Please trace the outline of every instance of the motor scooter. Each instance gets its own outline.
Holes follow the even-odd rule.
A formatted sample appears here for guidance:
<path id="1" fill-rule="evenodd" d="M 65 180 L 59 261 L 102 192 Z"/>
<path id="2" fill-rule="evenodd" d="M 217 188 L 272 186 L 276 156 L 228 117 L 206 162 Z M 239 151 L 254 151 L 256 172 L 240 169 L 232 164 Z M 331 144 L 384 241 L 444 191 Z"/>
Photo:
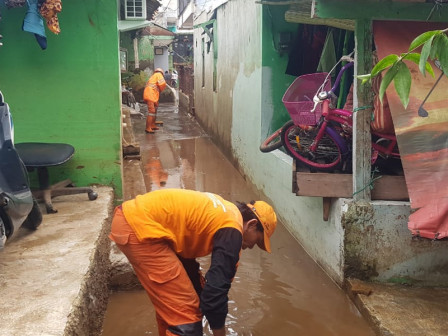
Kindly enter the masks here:
<path id="1" fill-rule="evenodd" d="M 35 231 L 42 221 L 42 214 L 39 205 L 32 195 L 27 171 L 14 146 L 14 129 L 9 106 L 4 100 L 4 97 L 0 90 L 0 250 L 3 249 L 7 240 L 11 240 L 21 226 Z"/>

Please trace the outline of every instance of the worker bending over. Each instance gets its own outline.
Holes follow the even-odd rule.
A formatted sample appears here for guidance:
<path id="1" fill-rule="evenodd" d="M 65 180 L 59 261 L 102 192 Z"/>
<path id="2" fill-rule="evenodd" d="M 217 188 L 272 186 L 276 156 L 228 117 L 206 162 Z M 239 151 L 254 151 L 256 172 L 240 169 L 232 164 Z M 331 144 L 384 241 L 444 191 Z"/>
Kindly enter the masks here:
<path id="1" fill-rule="evenodd" d="M 275 212 L 270 205 L 262 201 L 251 202 L 247 204 L 238 202 L 234 204 L 215 194 L 182 189 L 163 189 L 147 193 L 125 202 L 115 210 L 110 237 L 127 257 L 134 269 L 137 276 L 150 298 L 155 308 L 159 332 L 159 336 L 171 335 L 202 336 L 202 315 L 206 316 L 214 336 L 225 336 L 225 321 L 228 310 L 228 292 L 237 269 L 241 249 L 252 248 L 256 245 L 271 253 L 270 239 L 276 227 L 277 221 Z M 201 273 L 199 263 L 194 259 L 211 254 L 211 265 L 204 278 Z"/>

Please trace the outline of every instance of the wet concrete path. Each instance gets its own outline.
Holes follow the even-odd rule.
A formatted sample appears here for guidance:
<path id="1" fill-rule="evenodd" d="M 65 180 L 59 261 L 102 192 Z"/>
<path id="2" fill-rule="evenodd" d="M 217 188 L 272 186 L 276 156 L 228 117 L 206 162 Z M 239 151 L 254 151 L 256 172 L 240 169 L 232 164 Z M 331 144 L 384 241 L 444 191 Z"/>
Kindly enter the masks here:
<path id="1" fill-rule="evenodd" d="M 229 294 L 229 314 L 226 321 L 227 335 L 248 335 L 256 336 L 271 335 L 293 335 L 322 336 L 331 335 L 352 336 L 375 335 L 349 299 L 311 259 L 284 227 L 281 222 L 272 239 L 272 255 L 257 248 L 243 252 L 238 271 Z M 231 201 L 248 201 L 261 198 L 223 155 L 192 117 L 178 112 L 174 106 L 161 104 L 157 118 L 164 121 L 164 126 L 153 135 L 144 133 L 144 119 L 132 119 L 135 138 L 141 148 L 141 163 L 147 191 L 163 188 L 186 188 L 216 193 Z M 144 291 L 143 290 L 115 292 L 111 295 L 103 327 L 103 336 L 115 336 L 158 335 L 153 308 Z M 130 180 L 135 186 L 135 176 L 127 176 L 125 171 L 125 183 Z M 209 258 L 202 258 L 201 262 L 206 272 Z M 139 191 L 127 189 L 128 194 L 125 198 L 133 197 L 132 193 Z M 205 327 L 206 335 L 210 335 Z"/>

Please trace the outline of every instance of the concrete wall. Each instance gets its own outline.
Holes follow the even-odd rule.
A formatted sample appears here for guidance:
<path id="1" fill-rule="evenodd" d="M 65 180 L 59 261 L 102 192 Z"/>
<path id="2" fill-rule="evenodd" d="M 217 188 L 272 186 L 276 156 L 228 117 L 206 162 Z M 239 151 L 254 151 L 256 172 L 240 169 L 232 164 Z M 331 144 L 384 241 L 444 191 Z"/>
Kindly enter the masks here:
<path id="1" fill-rule="evenodd" d="M 390 281 L 408 279 L 427 284 L 446 283 L 447 243 L 443 242 L 413 241 L 406 224 L 410 209 L 407 202 L 373 202 L 366 205 L 352 204 L 351 200 L 335 199 L 332 205 L 329 221 L 322 221 L 322 197 L 297 197 L 292 192 L 292 159 L 279 150 L 267 154 L 259 152 L 259 145 L 266 136 L 267 129 L 277 129 L 285 119 L 285 112 L 282 108 L 281 97 L 293 79 L 285 74 L 286 58 L 277 53 L 273 45 L 274 30 L 269 28 L 284 29 L 274 25 L 285 16 L 277 10 L 266 12 L 265 6 L 260 6 L 249 0 L 228 2 L 216 10 L 217 26 L 215 40 L 218 45 L 217 90 L 213 91 L 212 85 L 213 71 L 213 54 L 202 53 L 201 44 L 203 29 L 197 28 L 194 33 L 195 63 L 195 100 L 196 116 L 215 141 L 234 161 L 243 175 L 261 191 L 273 205 L 285 226 L 311 256 L 340 285 L 346 275 L 383 281 Z M 205 83 L 202 87 L 202 72 L 205 68 Z M 209 20 L 203 16 L 195 24 Z M 275 234 L 272 242 L 275 247 Z"/>
<path id="2" fill-rule="evenodd" d="M 21 30 L 26 8 L 6 9 L 4 3 L 0 3 L 1 14 L 0 27 L 4 45 L 0 49 L 0 87 L 10 105 L 15 124 L 16 142 L 36 141 L 41 142 L 64 142 L 72 144 L 76 148 L 75 157 L 62 167 L 55 167 L 50 170 L 50 176 L 53 181 L 69 176 L 79 186 L 95 183 L 113 186 L 117 194 L 121 196 L 121 144 L 119 60 L 119 52 L 117 22 L 117 3 L 112 1 L 102 2 L 100 7 L 96 1 L 65 1 L 62 12 L 58 15 L 62 32 L 58 36 L 46 29 L 48 48 L 42 51 L 36 41 L 34 35 Z"/>
<path id="3" fill-rule="evenodd" d="M 412 238 L 407 226 L 407 220 L 410 213 L 410 207 L 408 202 L 397 202 L 375 201 L 368 203 L 355 203 L 350 200 L 340 200 L 340 206 L 337 207 L 342 225 L 345 229 L 345 263 L 346 275 L 358 278 L 389 282 L 436 286 L 448 284 L 448 246 L 447 241 L 435 241 L 424 239 Z"/>

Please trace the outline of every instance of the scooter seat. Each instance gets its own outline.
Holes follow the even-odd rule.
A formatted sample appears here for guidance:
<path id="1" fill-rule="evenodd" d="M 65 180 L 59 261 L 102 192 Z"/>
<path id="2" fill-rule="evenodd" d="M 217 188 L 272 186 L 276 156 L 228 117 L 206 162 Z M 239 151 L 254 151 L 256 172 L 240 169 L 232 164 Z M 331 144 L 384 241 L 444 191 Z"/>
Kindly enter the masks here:
<path id="1" fill-rule="evenodd" d="M 32 168 L 55 166 L 60 165 L 70 160 L 75 151 L 74 147 L 68 144 L 60 143 L 19 143 L 14 145 L 25 166 Z"/>

